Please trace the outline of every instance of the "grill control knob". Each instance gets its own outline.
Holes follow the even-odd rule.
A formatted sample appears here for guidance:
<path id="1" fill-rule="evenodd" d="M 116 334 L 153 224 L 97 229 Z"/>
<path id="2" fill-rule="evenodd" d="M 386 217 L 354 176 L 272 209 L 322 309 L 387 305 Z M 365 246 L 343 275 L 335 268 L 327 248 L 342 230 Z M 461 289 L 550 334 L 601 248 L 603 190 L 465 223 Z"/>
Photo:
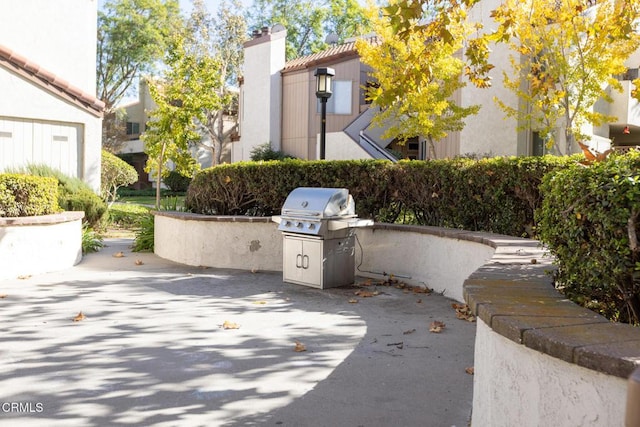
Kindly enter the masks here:
<path id="1" fill-rule="evenodd" d="M 315 224 L 311 223 L 311 225 L 310 223 L 308 227 L 310 230 L 314 230 L 316 228 Z"/>
<path id="2" fill-rule="evenodd" d="M 303 227 L 303 223 L 301 222 L 297 222 L 296 225 L 297 228 L 301 228 Z"/>
<path id="3" fill-rule="evenodd" d="M 291 226 L 291 222 L 290 221 L 286 221 L 284 225 L 286 226 L 284 227 L 288 227 Z"/>

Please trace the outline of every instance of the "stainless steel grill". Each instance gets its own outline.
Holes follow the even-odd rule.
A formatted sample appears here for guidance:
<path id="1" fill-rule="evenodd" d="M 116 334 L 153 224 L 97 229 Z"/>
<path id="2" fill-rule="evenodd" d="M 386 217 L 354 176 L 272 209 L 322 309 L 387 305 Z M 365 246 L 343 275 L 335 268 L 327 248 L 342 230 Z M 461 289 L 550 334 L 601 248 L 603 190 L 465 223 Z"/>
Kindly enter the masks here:
<path id="1" fill-rule="evenodd" d="M 354 264 L 355 244 L 354 234 L 355 228 L 372 225 L 374 221 L 358 219 L 355 213 L 355 204 L 347 189 L 341 188 L 320 188 L 300 187 L 293 190 L 288 196 L 281 210 L 281 215 L 272 217 L 273 221 L 279 224 L 278 229 L 283 232 L 283 281 L 301 284 L 323 289 L 351 284 L 354 280 L 355 270 Z"/>

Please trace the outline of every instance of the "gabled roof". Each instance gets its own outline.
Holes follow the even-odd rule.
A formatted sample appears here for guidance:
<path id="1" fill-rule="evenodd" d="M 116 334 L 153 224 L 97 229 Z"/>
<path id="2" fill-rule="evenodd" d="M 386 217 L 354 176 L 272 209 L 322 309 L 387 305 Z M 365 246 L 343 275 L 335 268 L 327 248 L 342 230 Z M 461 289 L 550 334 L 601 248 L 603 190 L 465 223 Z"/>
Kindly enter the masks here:
<path id="1" fill-rule="evenodd" d="M 103 116 L 105 104 L 94 96 L 72 85 L 68 82 L 8 48 L 0 44 L 0 65 L 21 76 L 45 90 L 61 97 L 87 111 L 98 118 Z"/>
<path id="2" fill-rule="evenodd" d="M 333 46 L 326 50 L 309 55 L 297 58 L 287 62 L 281 73 L 285 73 L 313 67 L 323 63 L 335 62 L 337 60 L 354 58 L 359 56 L 355 46 L 355 40 L 351 40 L 340 45 Z M 364 39 L 375 44 L 379 43 L 379 39 L 375 36 L 369 36 Z"/>

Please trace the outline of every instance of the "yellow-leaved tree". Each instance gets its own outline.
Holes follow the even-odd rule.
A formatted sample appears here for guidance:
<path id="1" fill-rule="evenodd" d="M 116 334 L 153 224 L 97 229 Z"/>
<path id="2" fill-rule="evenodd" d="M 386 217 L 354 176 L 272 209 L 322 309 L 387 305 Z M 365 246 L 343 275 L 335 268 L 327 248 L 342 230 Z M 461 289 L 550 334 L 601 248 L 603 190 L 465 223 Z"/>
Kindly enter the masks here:
<path id="1" fill-rule="evenodd" d="M 504 72 L 504 85 L 516 94 L 522 102 L 520 107 L 508 105 L 500 100 L 496 100 L 508 116 L 515 117 L 522 125 L 538 131 L 547 142 L 547 148 L 554 148 L 557 153 L 571 154 L 576 141 L 583 142 L 590 137 L 583 132 L 584 125 L 598 126 L 616 119 L 593 108 L 598 100 L 611 101 L 609 89 L 620 90 L 621 86 L 615 75 L 626 72 L 625 62 L 640 46 L 640 37 L 637 32 L 637 21 L 640 17 L 640 0 L 621 1 L 617 0 L 505 0 L 491 15 L 498 24 L 495 32 L 489 36 L 492 41 L 507 43 L 512 51 L 510 56 L 511 72 Z M 556 135 L 564 135 L 564 141 L 559 141 Z M 564 142 L 564 151 L 559 145 Z"/>
<path id="2" fill-rule="evenodd" d="M 478 113 L 480 106 L 476 105 L 463 107 L 455 103 L 454 93 L 466 84 L 462 78 L 465 68 L 461 53 L 465 38 L 473 29 L 466 21 L 466 10 L 464 5 L 450 2 L 424 2 L 424 6 L 415 10 L 406 2 L 392 0 L 381 12 L 375 7 L 369 7 L 369 17 L 377 37 L 357 40 L 356 46 L 362 62 L 371 68 L 370 77 L 373 84 L 369 85 L 366 95 L 374 107 L 378 107 L 380 111 L 373 119 L 373 125 L 384 128 L 383 138 L 394 138 L 401 142 L 413 137 L 423 137 L 429 142 L 429 157 L 435 158 L 435 144 L 451 132 L 462 130 L 465 117 Z"/>

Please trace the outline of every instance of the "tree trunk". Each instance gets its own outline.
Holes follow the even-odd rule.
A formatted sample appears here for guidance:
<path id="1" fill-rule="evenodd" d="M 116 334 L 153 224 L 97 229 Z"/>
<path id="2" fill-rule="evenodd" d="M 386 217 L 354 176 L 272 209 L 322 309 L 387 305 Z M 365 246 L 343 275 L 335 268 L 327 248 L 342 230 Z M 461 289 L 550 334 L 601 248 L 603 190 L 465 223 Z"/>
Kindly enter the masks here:
<path id="1" fill-rule="evenodd" d="M 161 187 L 162 167 L 166 146 L 166 142 L 163 142 L 160 156 L 158 160 L 157 172 L 156 183 L 156 199 L 155 206 L 156 210 L 160 210 L 160 201 Z"/>

